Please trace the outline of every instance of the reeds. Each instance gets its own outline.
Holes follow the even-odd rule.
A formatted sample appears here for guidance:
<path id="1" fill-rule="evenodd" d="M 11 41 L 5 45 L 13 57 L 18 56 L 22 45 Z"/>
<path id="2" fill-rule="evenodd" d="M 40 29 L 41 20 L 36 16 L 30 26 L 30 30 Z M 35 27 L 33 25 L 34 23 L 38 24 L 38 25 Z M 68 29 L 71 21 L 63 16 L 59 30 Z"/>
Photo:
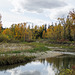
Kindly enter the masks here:
<path id="1" fill-rule="evenodd" d="M 22 55 L 10 56 L 6 55 L 4 56 L 0 56 L 0 66 L 11 65 L 21 63 L 25 62 L 25 63 L 30 61 L 35 57 L 31 56 L 28 56 L 30 57 Z"/>

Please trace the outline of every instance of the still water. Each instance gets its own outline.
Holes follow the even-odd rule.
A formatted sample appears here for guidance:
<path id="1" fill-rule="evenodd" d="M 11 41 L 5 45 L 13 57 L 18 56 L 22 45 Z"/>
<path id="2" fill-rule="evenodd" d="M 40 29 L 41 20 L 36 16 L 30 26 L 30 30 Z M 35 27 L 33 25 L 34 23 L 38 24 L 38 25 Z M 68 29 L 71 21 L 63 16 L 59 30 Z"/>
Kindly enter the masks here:
<path id="1" fill-rule="evenodd" d="M 73 67 L 71 66 L 75 66 L 75 56 L 73 55 L 63 55 L 61 56 L 55 57 L 43 59 L 30 62 L 26 64 L 25 63 L 21 64 L 14 65 L 8 66 L 0 67 L 0 75 L 59 75 L 60 70 L 63 69 L 67 69 L 65 68 L 70 69 Z"/>

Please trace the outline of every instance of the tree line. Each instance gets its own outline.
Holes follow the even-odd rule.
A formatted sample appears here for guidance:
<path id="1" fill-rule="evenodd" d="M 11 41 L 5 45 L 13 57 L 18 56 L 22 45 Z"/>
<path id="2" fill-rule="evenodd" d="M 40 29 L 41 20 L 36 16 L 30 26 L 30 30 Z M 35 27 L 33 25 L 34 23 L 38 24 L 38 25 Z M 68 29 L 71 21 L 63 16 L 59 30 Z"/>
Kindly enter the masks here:
<path id="1" fill-rule="evenodd" d="M 0 38 L 1 36 L 4 37 L 4 36 L 10 39 L 15 38 L 13 39 L 24 41 L 29 41 L 33 39 L 44 39 L 59 40 L 64 40 L 75 41 L 75 11 L 73 10 L 74 11 L 70 11 L 67 17 L 68 18 L 58 18 L 59 23 L 52 24 L 54 23 L 51 24 L 53 25 L 48 25 L 48 28 L 46 24 L 41 26 L 39 26 L 35 25 L 33 28 L 33 25 L 31 29 L 30 25 L 28 26 L 27 27 L 27 23 L 12 24 L 10 28 L 5 28 L 5 29 L 2 27 L 1 16 L 0 14 Z M 1 37 L 0 39 L 2 39 Z"/>

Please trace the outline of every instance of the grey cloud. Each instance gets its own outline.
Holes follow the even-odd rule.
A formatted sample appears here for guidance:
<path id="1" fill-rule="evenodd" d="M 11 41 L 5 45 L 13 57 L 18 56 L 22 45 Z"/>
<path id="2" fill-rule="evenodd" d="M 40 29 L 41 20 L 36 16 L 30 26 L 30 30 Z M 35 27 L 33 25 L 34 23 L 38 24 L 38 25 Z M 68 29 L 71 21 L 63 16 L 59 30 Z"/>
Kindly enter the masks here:
<path id="1" fill-rule="evenodd" d="M 30 11 L 35 11 L 40 13 L 44 11 L 46 9 L 51 9 L 61 7 L 63 7 L 67 5 L 63 0 L 21 0 L 23 1 L 19 0 L 19 3 L 22 8 L 22 9 Z"/>

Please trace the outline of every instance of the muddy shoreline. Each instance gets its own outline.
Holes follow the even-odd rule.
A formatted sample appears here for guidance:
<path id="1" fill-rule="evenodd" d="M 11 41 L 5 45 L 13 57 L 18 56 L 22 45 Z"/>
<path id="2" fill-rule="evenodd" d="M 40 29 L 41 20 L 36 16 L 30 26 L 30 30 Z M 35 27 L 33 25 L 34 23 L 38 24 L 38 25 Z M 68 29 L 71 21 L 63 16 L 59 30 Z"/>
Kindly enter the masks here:
<path id="1" fill-rule="evenodd" d="M 0 56 L 0 66 L 13 65 L 21 63 L 27 63 L 27 62 L 41 59 L 49 58 L 59 56 L 63 54 L 58 52 L 45 51 L 47 52 L 43 52 L 29 53 L 19 53 L 18 55 L 14 54 L 10 54 L 6 55 L 5 54 Z"/>
<path id="2" fill-rule="evenodd" d="M 46 52 L 42 52 L 30 53 L 23 53 L 19 54 L 22 55 L 22 54 L 26 56 L 34 56 L 35 58 L 33 60 L 43 59 L 53 57 L 59 56 L 64 54 L 60 52 L 47 51 Z"/>

